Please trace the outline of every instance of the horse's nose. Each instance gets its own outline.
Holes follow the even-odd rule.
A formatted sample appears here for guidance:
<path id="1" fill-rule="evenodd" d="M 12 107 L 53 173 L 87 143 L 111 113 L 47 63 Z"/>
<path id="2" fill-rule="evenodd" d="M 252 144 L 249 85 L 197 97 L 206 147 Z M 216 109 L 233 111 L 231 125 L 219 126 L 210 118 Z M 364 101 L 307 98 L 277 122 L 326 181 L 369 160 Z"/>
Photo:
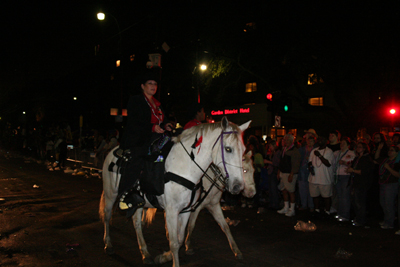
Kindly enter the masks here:
<path id="1" fill-rule="evenodd" d="M 239 194 L 242 190 L 243 189 L 241 184 L 236 184 L 233 186 L 232 193 L 233 194 Z"/>

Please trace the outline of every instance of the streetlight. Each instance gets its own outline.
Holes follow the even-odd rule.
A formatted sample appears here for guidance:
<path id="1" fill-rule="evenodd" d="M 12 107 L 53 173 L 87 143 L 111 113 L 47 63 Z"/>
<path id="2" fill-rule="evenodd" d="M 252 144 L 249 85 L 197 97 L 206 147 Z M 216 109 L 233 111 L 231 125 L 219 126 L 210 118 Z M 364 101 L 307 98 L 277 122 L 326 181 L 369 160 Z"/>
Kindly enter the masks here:
<path id="1" fill-rule="evenodd" d="M 196 77 L 197 94 L 197 100 L 199 104 L 200 102 L 200 92 L 199 79 L 199 75 L 201 74 L 197 74 Z M 207 70 L 207 66 L 206 64 L 202 64 L 199 66 L 199 70 L 200 68 L 201 72 L 203 72 Z M 195 66 L 192 73 L 193 77 L 194 77 L 197 67 L 198 66 Z"/>
<path id="2" fill-rule="evenodd" d="M 113 18 L 117 26 L 118 30 L 118 34 L 119 38 L 118 43 L 118 49 L 117 47 L 118 53 L 118 57 L 121 57 L 122 51 L 122 36 L 120 27 L 118 21 L 115 16 L 114 16 L 110 13 L 97 12 L 97 19 L 101 21 L 105 20 L 106 18 L 106 14 Z M 122 60 L 118 59 L 116 61 L 116 67 L 121 67 L 120 72 L 120 81 L 121 101 L 121 111 L 122 113 L 123 105 L 123 81 L 124 77 L 123 69 L 123 65 L 121 65 L 121 61 Z"/>
<path id="3" fill-rule="evenodd" d="M 107 13 L 107 15 L 109 15 L 113 18 L 116 23 L 118 30 L 119 40 L 118 45 L 118 49 L 120 53 L 121 51 L 120 52 L 121 48 L 122 38 L 120 27 L 118 21 L 111 13 Z M 97 13 L 97 19 L 101 21 L 105 20 L 106 16 L 106 14 L 102 12 L 98 12 L 100 13 Z"/>
<path id="4" fill-rule="evenodd" d="M 105 14 L 101 12 L 97 13 L 97 16 L 98 20 L 104 20 L 105 18 Z"/>

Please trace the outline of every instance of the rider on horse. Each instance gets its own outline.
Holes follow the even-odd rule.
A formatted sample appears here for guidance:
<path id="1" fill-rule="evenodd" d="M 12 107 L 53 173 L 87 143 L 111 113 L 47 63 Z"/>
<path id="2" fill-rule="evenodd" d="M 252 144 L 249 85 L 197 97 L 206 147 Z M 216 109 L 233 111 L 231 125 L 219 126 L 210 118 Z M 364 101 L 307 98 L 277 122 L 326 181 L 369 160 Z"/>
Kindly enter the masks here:
<path id="1" fill-rule="evenodd" d="M 162 135 L 166 131 L 172 131 L 172 124 L 168 122 L 168 118 L 166 117 L 159 101 L 154 96 L 157 91 L 158 80 L 154 72 L 147 72 L 144 76 L 141 82 L 142 93 L 131 97 L 128 104 L 128 120 L 119 149 L 115 151 L 116 156 L 120 158 L 124 161 L 123 168 L 121 168 L 121 180 L 119 186 L 118 192 L 120 196 L 119 203 L 119 209 L 127 211 L 127 216 L 133 215 L 138 207 L 142 207 L 145 203 L 144 199 L 139 193 L 137 181 L 142 171 L 144 163 L 144 159 L 148 152 L 151 143 Z"/>

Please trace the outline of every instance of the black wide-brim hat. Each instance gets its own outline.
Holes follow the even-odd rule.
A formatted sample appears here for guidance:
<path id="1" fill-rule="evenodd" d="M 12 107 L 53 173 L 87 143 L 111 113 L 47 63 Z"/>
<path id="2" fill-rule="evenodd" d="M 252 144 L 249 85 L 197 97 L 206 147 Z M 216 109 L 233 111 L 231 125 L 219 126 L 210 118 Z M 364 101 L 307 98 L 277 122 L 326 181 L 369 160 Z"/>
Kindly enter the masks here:
<path id="1" fill-rule="evenodd" d="M 145 71 L 141 77 L 140 82 L 141 84 L 145 84 L 147 81 L 152 80 L 156 81 L 158 85 L 159 81 L 159 74 L 152 70 L 147 70 L 146 73 Z"/>

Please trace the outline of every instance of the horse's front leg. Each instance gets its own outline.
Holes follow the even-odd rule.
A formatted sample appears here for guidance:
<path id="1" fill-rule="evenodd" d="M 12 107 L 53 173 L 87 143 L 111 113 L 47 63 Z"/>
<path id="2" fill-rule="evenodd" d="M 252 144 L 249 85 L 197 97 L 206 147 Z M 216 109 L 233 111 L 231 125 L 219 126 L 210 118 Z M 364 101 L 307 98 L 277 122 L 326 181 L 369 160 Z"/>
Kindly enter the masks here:
<path id="1" fill-rule="evenodd" d="M 149 252 L 148 253 L 147 245 L 143 236 L 142 227 L 142 220 L 143 208 L 138 208 L 132 217 L 134 227 L 136 232 L 139 248 L 142 255 L 142 259 L 144 264 L 154 264 L 154 262 Z"/>
<path id="2" fill-rule="evenodd" d="M 197 209 L 190 214 L 187 230 L 187 236 L 185 241 L 186 253 L 188 255 L 193 255 L 194 253 L 193 246 L 192 248 L 191 242 L 191 238 L 195 225 L 197 218 L 202 208 L 200 207 L 197 208 Z"/>
<path id="3" fill-rule="evenodd" d="M 219 203 L 216 204 L 207 206 L 207 208 L 213 216 L 214 218 L 220 226 L 223 231 L 226 235 L 230 246 L 232 251 L 234 254 L 237 260 L 243 260 L 243 256 L 236 243 L 230 231 L 230 229 L 224 218 L 224 216 L 221 207 Z"/>
<path id="4" fill-rule="evenodd" d="M 165 209 L 165 215 L 166 235 L 169 242 L 170 248 L 169 252 L 164 252 L 163 254 L 156 256 L 155 260 L 156 264 L 162 264 L 167 262 L 173 260 L 173 267 L 179 267 L 179 260 L 177 251 L 179 251 L 179 246 L 177 229 L 178 225 L 178 213 L 179 213 L 176 209 L 172 209 L 167 207 Z M 176 255 L 173 255 L 173 252 L 176 252 Z"/>
<path id="5" fill-rule="evenodd" d="M 155 260 L 156 264 L 162 264 L 168 261 L 173 260 L 173 267 L 180 267 L 179 260 L 179 249 L 183 242 L 184 238 L 185 229 L 189 215 L 184 216 L 179 219 L 179 213 L 176 209 L 172 209 L 167 207 L 165 215 L 166 221 L 166 227 L 168 230 L 168 235 L 170 248 L 170 252 L 164 252 L 164 254 L 158 255 Z M 183 230 L 179 229 L 183 224 Z"/>

